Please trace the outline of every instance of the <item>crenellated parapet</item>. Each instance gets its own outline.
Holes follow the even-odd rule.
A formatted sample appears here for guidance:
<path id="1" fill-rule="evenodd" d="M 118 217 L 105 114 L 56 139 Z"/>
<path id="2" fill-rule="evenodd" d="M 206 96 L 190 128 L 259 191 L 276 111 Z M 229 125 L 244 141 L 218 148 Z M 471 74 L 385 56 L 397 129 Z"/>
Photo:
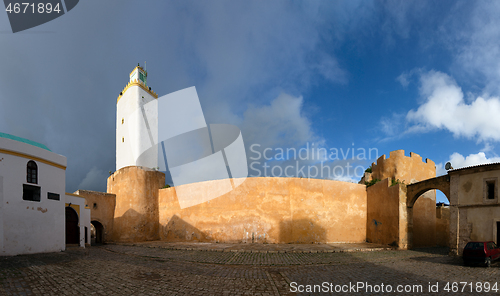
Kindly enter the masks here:
<path id="1" fill-rule="evenodd" d="M 416 153 L 410 152 L 410 156 L 405 156 L 405 150 L 397 150 L 395 151 L 391 151 L 388 158 L 384 155 L 378 158 L 377 161 L 372 164 L 372 170 L 371 174 L 365 174 L 363 181 L 369 181 L 374 179 L 378 179 L 382 180 L 388 178 L 394 179 L 408 184 L 427 179 L 436 177 L 436 170 L 435 163 L 429 159 L 422 160 L 422 157 Z"/>

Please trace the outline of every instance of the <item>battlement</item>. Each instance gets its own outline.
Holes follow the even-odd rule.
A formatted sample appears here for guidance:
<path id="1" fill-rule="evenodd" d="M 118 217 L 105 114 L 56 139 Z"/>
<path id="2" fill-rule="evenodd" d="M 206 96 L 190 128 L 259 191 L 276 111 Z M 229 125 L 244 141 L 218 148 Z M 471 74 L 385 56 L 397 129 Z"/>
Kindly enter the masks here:
<path id="1" fill-rule="evenodd" d="M 390 151 L 389 158 L 386 158 L 385 154 L 378 158 L 377 161 L 372 164 L 372 168 L 371 179 L 378 179 L 382 180 L 386 178 L 398 179 L 405 182 L 407 184 L 435 177 L 436 173 L 435 163 L 431 160 L 426 158 L 424 162 L 419 154 L 411 152 L 409 157 L 405 155 L 405 151 L 403 150 Z"/>
<path id="2" fill-rule="evenodd" d="M 379 163 L 383 162 L 389 159 L 399 158 L 409 158 L 414 159 L 415 162 L 419 161 L 423 163 L 435 166 L 435 163 L 431 160 L 427 158 L 426 157 L 425 161 L 426 162 L 422 161 L 422 157 L 420 155 L 413 152 L 410 152 L 410 156 L 405 156 L 405 151 L 401 149 L 402 150 L 397 150 L 389 152 L 389 158 L 388 157 L 387 159 L 385 154 L 379 157 L 376 164 L 374 163 L 371 165 L 379 165 Z"/>

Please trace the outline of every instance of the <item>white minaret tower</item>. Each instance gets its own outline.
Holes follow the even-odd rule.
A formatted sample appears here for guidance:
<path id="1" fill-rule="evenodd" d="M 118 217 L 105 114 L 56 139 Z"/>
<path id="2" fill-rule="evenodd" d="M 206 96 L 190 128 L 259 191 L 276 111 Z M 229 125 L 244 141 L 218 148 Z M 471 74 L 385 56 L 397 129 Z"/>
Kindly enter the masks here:
<path id="1" fill-rule="evenodd" d="M 158 165 L 158 151 L 157 147 L 158 137 L 158 95 L 147 86 L 147 72 L 138 64 L 130 74 L 130 81 L 117 98 L 116 139 L 116 171 L 127 166 L 141 166 L 155 169 Z"/>

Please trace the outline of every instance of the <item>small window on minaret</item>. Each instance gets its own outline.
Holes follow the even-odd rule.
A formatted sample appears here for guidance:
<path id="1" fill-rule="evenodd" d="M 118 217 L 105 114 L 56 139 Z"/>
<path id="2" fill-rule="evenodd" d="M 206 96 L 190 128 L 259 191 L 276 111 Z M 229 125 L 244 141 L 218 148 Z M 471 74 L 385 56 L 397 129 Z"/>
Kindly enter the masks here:
<path id="1" fill-rule="evenodd" d="M 122 118 L 122 124 L 124 124 L 124 118 Z"/>
<path id="2" fill-rule="evenodd" d="M 122 137 L 122 142 L 124 142 L 124 137 Z"/>

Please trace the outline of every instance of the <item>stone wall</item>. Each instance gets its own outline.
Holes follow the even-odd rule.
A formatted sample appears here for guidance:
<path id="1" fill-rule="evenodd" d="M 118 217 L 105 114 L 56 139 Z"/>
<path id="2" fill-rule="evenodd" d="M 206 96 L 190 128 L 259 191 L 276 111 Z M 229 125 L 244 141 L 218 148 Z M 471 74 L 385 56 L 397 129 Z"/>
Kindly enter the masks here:
<path id="1" fill-rule="evenodd" d="M 435 190 L 430 190 L 419 197 L 413 207 L 413 247 L 429 247 L 436 246 L 436 216 L 435 212 L 436 204 L 436 197 Z"/>
<path id="2" fill-rule="evenodd" d="M 399 186 L 390 186 L 389 180 L 387 178 L 367 188 L 367 232 L 366 236 L 367 242 L 382 244 L 390 244 L 395 246 L 399 245 L 399 204 L 400 200 L 399 191 Z"/>
<path id="3" fill-rule="evenodd" d="M 384 154 L 376 162 L 372 164 L 372 173 L 364 175 L 364 180 L 369 181 L 373 179 L 383 180 L 389 178 L 391 183 L 392 180 L 401 182 L 405 184 L 409 184 L 436 177 L 436 172 L 435 163 L 431 160 L 427 159 L 423 161 L 421 156 L 415 153 L 411 152 L 409 157 L 404 155 L 404 150 L 391 151 L 388 159 Z M 436 219 L 435 215 L 436 195 L 435 190 L 431 190 L 419 197 L 413 207 L 412 214 L 413 219 L 412 224 L 412 247 L 436 246 Z"/>
<path id="4" fill-rule="evenodd" d="M 456 180 L 455 184 L 458 195 L 458 201 L 457 205 L 458 211 L 458 252 L 461 253 L 466 243 L 470 241 L 496 241 L 496 222 L 500 220 L 500 199 L 498 195 L 498 190 L 500 175 L 500 165 L 494 164 L 495 165 L 473 167 L 468 169 L 458 170 L 453 172 L 452 178 Z M 487 182 L 493 182 L 495 185 L 494 199 L 488 199 Z"/>
<path id="5" fill-rule="evenodd" d="M 113 225 L 114 219 L 114 215 L 116 203 L 116 195 L 100 192 L 85 190 L 78 190 L 74 193 L 85 198 L 88 206 L 91 210 L 91 221 L 97 221 L 102 224 L 103 228 L 103 241 L 107 242 L 112 241 Z"/>
<path id="6" fill-rule="evenodd" d="M 204 203 L 181 210 L 173 187 L 159 190 L 159 205 L 160 239 L 170 241 L 228 242 L 283 243 L 355 242 L 364 242 L 366 238 L 367 211 L 365 186 L 351 183 L 328 180 L 293 178 L 247 178 L 245 182 L 234 190 L 222 196 Z M 220 185 L 220 181 L 208 181 L 210 187 L 216 188 Z"/>
<path id="7" fill-rule="evenodd" d="M 436 209 L 436 243 L 438 246 L 449 247 L 450 224 L 450 208 L 443 206 L 437 206 Z"/>
<path id="8" fill-rule="evenodd" d="M 141 167 L 130 166 L 120 169 L 108 178 L 107 188 L 107 192 L 116 195 L 116 204 L 114 216 L 112 241 L 128 242 L 147 241 L 159 239 L 159 228 L 158 195 L 159 189 L 163 187 L 165 183 L 165 175 L 160 172 Z"/>
<path id="9" fill-rule="evenodd" d="M 449 171 L 450 179 L 450 249 L 452 253 L 461 255 L 464 247 L 469 241 L 497 241 L 497 224 L 500 220 L 500 201 L 499 194 L 500 164 L 494 164 L 482 165 Z M 491 182 L 494 184 L 494 195 L 491 200 L 488 196 L 488 188 L 487 184 Z"/>

